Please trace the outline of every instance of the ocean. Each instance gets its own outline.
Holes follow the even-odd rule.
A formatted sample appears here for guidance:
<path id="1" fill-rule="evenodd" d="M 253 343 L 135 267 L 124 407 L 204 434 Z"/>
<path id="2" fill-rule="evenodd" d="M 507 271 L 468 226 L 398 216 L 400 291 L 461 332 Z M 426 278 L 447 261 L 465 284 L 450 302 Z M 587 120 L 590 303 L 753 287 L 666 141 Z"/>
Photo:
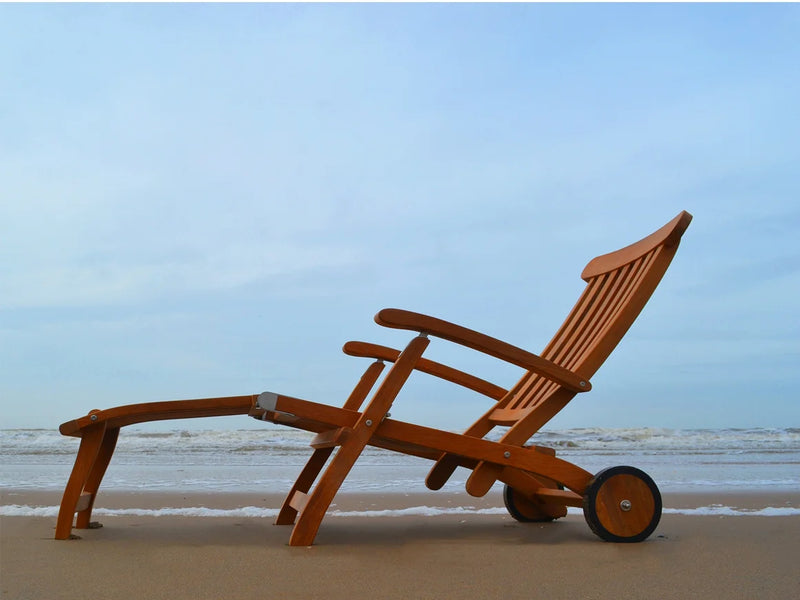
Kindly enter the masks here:
<path id="1" fill-rule="evenodd" d="M 555 448 L 558 455 L 592 472 L 614 465 L 631 465 L 648 472 L 663 492 L 764 491 L 800 491 L 800 428 L 706 429 L 677 430 L 649 428 L 633 429 L 586 428 L 541 431 L 530 441 Z M 121 491 L 197 491 L 286 493 L 310 454 L 310 434 L 286 428 L 269 427 L 243 430 L 188 430 L 152 431 L 134 426 L 123 429 L 101 489 Z M 63 490 L 80 441 L 48 429 L 0 429 L 0 487 L 6 490 Z M 368 447 L 343 485 L 342 492 L 375 493 L 425 493 L 424 479 L 431 464 L 426 460 Z M 460 468 L 443 491 L 462 492 L 469 472 Z M 19 514 L 5 505 L 0 514 Z"/>

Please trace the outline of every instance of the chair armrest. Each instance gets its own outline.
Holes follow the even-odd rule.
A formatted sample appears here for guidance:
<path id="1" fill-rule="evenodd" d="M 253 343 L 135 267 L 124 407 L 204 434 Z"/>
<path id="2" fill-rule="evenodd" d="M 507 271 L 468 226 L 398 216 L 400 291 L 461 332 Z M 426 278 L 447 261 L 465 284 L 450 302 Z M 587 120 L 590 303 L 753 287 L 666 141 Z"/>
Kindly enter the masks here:
<path id="1" fill-rule="evenodd" d="M 430 316 L 403 310 L 390 308 L 381 310 L 375 317 L 375 322 L 382 326 L 393 328 L 417 331 L 424 334 L 429 334 L 464 346 L 527 369 L 547 378 L 576 393 L 589 391 L 592 387 L 589 381 L 563 367 L 536 355 L 497 339 L 463 327 Z"/>
<path id="2" fill-rule="evenodd" d="M 415 364 L 415 369 L 462 386 L 489 397 L 498 401 L 506 395 L 507 390 L 489 382 L 474 376 L 440 363 L 422 358 Z M 399 350 L 365 342 L 351 341 L 344 345 L 343 352 L 351 356 L 364 357 L 395 362 L 400 354 Z"/>

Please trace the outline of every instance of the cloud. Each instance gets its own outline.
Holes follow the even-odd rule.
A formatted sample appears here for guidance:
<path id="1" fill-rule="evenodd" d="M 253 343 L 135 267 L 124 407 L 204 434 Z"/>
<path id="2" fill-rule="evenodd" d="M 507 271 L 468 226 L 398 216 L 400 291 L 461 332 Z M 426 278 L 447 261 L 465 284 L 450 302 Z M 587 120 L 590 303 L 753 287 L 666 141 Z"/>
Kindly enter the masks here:
<path id="1" fill-rule="evenodd" d="M 1 331 L 15 331 L 5 359 L 29 367 L 7 387 L 22 392 L 36 386 L 37 372 L 74 347 L 90 357 L 75 388 L 107 385 L 92 372 L 119 368 L 104 357 L 109 344 L 126 343 L 138 374 L 161 368 L 156 382 L 191 383 L 191 366 L 218 362 L 214 377 L 254 377 L 252 347 L 290 384 L 318 385 L 309 372 L 330 367 L 320 358 L 304 363 L 303 339 L 334 348 L 383 304 L 430 312 L 521 344 L 544 344 L 580 291 L 579 269 L 593 256 L 632 242 L 686 208 L 696 216 L 676 260 L 631 337 L 654 341 L 653 359 L 691 363 L 721 345 L 712 395 L 727 371 L 770 375 L 769 351 L 794 356 L 787 336 L 797 294 L 797 88 L 787 75 L 797 61 L 797 48 L 779 8 L 481 6 L 425 7 L 131 6 L 118 7 L 8 7 L 0 24 L 0 72 L 7 89 L 0 99 L 0 305 Z M 124 342 L 103 332 L 106 320 L 126 324 Z M 158 366 L 167 356 L 188 356 L 186 369 Z M 759 361 L 745 347 L 761 338 L 765 356 Z M 171 318 L 176 306 L 192 315 L 188 322 Z M 281 347 L 263 349 L 262 329 Z M 37 318 L 68 327 L 35 328 Z M 144 333 L 137 324 L 144 313 L 153 321 Z M 281 355 L 293 343 L 293 359 Z M 24 341 L 25 357 L 13 355 Z M 156 344 L 160 360 L 149 360 Z"/>

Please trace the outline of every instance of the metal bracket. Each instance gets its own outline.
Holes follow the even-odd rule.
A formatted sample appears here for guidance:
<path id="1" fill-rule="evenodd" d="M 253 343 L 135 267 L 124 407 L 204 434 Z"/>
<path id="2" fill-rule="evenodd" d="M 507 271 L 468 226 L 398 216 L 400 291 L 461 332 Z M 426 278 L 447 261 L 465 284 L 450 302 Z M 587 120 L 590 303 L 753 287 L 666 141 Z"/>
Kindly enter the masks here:
<path id="1" fill-rule="evenodd" d="M 276 412 L 278 394 L 271 392 L 264 392 L 258 396 L 256 403 L 256 407 L 264 410 L 272 412 Z"/>

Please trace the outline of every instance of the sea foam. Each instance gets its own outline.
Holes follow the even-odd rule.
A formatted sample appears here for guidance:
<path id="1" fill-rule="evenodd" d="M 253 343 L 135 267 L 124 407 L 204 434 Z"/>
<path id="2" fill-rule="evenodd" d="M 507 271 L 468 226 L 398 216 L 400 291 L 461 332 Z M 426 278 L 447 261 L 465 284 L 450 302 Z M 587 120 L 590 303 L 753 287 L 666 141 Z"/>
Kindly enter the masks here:
<path id="1" fill-rule="evenodd" d="M 278 509 L 250 506 L 230 509 L 218 509 L 203 507 L 184 507 L 178 508 L 168 507 L 153 509 L 136 508 L 114 509 L 97 508 L 92 511 L 94 516 L 192 517 L 233 518 L 273 518 L 278 514 Z M 501 507 L 478 508 L 469 506 L 442 508 L 422 505 L 400 509 L 349 511 L 332 510 L 327 515 L 331 517 L 403 517 L 407 516 L 426 517 L 445 515 L 507 515 L 506 509 Z M 775 517 L 800 516 L 800 508 L 790 507 L 766 507 L 758 509 L 747 509 L 721 505 L 710 505 L 696 508 L 664 508 L 663 514 L 694 516 L 756 517 Z M 59 506 L 33 506 L 12 504 L 0 506 L 0 516 L 11 517 L 43 517 L 54 518 L 58 515 Z M 583 510 L 576 508 L 568 508 L 569 515 L 581 515 Z"/>

